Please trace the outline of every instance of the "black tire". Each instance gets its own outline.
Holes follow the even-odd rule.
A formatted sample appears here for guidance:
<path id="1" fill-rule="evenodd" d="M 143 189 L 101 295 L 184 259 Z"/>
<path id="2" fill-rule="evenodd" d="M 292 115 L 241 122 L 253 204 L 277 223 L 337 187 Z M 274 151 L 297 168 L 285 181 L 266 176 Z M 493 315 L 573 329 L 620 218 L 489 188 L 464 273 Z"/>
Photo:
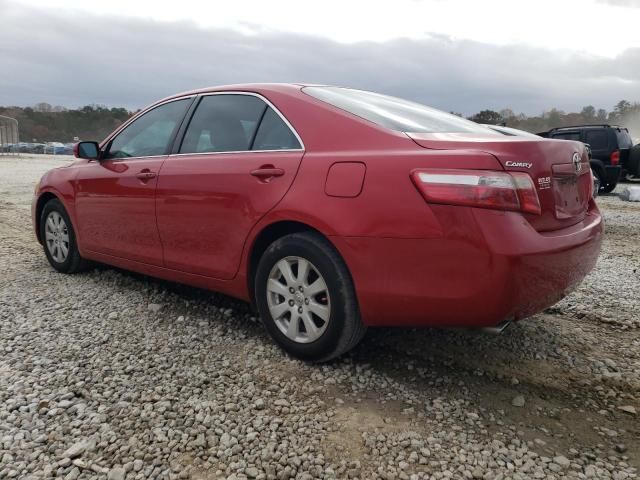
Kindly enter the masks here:
<path id="1" fill-rule="evenodd" d="M 592 174 L 594 178 L 593 194 L 593 198 L 597 198 L 600 191 L 600 188 L 602 184 L 602 180 L 601 175 L 598 174 L 596 170 L 591 169 Z"/>
<path id="2" fill-rule="evenodd" d="M 78 272 L 84 269 L 88 266 L 88 262 L 82 259 L 78 250 L 75 234 L 71 221 L 64 207 L 60 201 L 56 199 L 52 199 L 45 204 L 39 222 L 40 236 L 47 259 L 52 267 L 59 272 L 69 274 Z M 53 212 L 60 214 L 66 225 L 66 231 L 68 235 L 68 253 L 63 261 L 59 261 L 54 258 L 48 244 L 46 237 L 46 221 Z"/>
<path id="3" fill-rule="evenodd" d="M 602 171 L 598 168 L 592 168 L 593 173 L 597 179 L 599 184 L 599 192 L 603 192 L 603 187 L 606 186 L 605 176 L 604 175 Z"/>
<path id="4" fill-rule="evenodd" d="M 604 173 L 601 169 L 597 168 L 592 168 L 592 171 L 597 178 L 599 182 L 600 187 L 599 189 L 599 193 L 610 193 L 614 190 L 618 183 L 607 183 Z"/>
<path id="5" fill-rule="evenodd" d="M 637 144 L 630 149 L 628 157 L 626 164 L 626 168 L 629 180 L 636 180 L 640 178 L 640 144 Z"/>
<path id="6" fill-rule="evenodd" d="M 618 183 L 611 183 L 607 184 L 601 184 L 601 192 L 606 193 L 610 193 L 616 188 L 617 184 Z"/>
<path id="7" fill-rule="evenodd" d="M 338 357 L 356 346 L 364 336 L 366 329 L 361 320 L 355 291 L 351 277 L 346 265 L 336 249 L 322 236 L 313 232 L 302 232 L 284 236 L 273 242 L 266 250 L 259 261 L 255 278 L 255 297 L 258 310 L 266 328 L 274 340 L 289 354 L 302 360 L 317 362 L 325 362 Z M 330 299 L 330 314 L 324 332 L 316 339 L 306 344 L 290 339 L 279 328 L 269 309 L 267 286 L 272 270 L 280 260 L 296 257 L 306 259 L 324 279 Z"/>

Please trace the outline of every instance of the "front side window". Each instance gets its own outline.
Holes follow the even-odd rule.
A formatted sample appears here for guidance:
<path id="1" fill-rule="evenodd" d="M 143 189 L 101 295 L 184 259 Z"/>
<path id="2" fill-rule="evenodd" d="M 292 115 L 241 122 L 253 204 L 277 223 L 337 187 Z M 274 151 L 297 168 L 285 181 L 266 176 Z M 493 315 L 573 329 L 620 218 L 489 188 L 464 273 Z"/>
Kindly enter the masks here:
<path id="1" fill-rule="evenodd" d="M 170 140 L 192 99 L 182 99 L 161 105 L 149 111 L 131 123 L 112 140 L 105 156 L 106 159 L 118 158 L 141 157 L 163 155 L 167 153 Z"/>
<path id="2" fill-rule="evenodd" d="M 251 95 L 222 94 L 203 97 L 192 118 L 187 129 L 179 153 L 195 153 L 245 151 L 250 150 L 259 123 L 267 107 L 264 101 L 257 97 Z"/>
<path id="3" fill-rule="evenodd" d="M 454 115 L 417 103 L 398 98 L 366 91 L 337 87 L 304 87 L 303 92 L 313 97 L 367 120 L 392 130 L 414 133 L 434 133 L 441 132 L 491 134 L 500 135 L 476 123 Z"/>

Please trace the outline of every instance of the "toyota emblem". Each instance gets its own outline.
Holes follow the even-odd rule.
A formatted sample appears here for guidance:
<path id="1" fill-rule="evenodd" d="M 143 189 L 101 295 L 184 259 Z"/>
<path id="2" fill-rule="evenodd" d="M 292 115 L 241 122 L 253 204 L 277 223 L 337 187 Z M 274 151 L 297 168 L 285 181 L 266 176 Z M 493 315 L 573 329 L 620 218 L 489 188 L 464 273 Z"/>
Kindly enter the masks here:
<path id="1" fill-rule="evenodd" d="M 575 172 L 578 173 L 582 170 L 582 165 L 580 153 L 576 152 L 573 154 L 572 161 L 573 165 L 575 169 Z"/>

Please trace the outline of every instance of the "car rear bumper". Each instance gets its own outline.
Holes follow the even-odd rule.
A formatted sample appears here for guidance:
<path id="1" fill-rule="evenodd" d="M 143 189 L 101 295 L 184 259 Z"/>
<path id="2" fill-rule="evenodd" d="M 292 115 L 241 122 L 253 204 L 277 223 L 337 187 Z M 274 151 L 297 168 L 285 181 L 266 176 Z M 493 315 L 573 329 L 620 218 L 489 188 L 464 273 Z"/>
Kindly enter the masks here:
<path id="1" fill-rule="evenodd" d="M 602 241 L 603 223 L 596 205 L 592 200 L 589 213 L 582 222 L 567 228 L 547 233 L 536 232 L 520 214 L 489 210 L 455 208 L 456 213 L 447 218 L 446 234 L 432 239 L 407 239 L 356 237 L 331 237 L 345 259 L 353 276 L 363 321 L 370 326 L 413 326 L 486 327 L 495 326 L 506 320 L 518 320 L 534 314 L 555 303 L 576 287 L 595 265 Z"/>

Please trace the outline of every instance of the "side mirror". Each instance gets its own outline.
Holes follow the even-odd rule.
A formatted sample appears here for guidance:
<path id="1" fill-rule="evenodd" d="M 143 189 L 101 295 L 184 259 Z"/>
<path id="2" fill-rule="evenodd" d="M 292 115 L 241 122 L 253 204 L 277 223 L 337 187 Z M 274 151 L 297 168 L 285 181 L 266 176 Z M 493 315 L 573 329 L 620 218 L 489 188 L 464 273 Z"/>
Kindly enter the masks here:
<path id="1" fill-rule="evenodd" d="M 78 143 L 74 145 L 74 156 L 78 158 L 84 159 L 95 160 L 99 159 L 99 152 L 100 154 L 99 146 L 97 142 L 89 141 L 84 141 Z"/>

